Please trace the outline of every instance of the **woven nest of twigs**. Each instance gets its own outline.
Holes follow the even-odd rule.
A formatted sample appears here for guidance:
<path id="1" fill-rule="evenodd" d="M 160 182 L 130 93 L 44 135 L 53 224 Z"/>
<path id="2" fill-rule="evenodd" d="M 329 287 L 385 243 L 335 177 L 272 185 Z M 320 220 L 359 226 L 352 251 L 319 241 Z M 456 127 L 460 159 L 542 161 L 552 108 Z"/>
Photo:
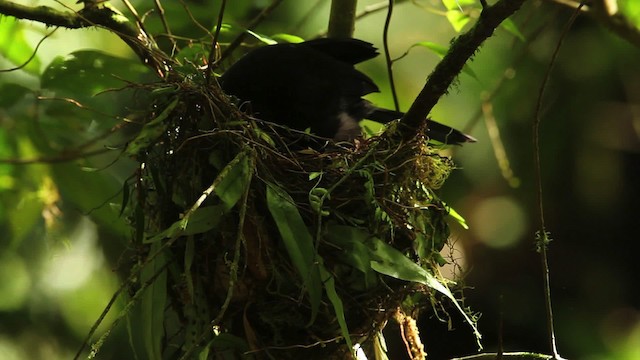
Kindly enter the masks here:
<path id="1" fill-rule="evenodd" d="M 209 354 L 209 358 L 344 359 L 357 342 L 367 352 L 374 353 L 380 345 L 377 336 L 386 323 L 399 310 L 409 315 L 434 301 L 434 281 L 439 284 L 437 268 L 445 262 L 439 253 L 448 238 L 447 209 L 435 194 L 453 167 L 450 159 L 438 155 L 421 135 L 404 142 L 392 127 L 382 135 L 350 144 L 336 144 L 264 123 L 243 113 L 215 86 L 206 87 L 190 81 L 154 89 L 159 95 L 144 127 L 128 149 L 141 164 L 136 188 L 131 191 L 131 217 L 136 233 L 135 239 L 145 250 L 137 262 L 144 266 L 140 283 L 156 304 L 148 322 L 164 328 L 163 354 L 187 358 Z"/>

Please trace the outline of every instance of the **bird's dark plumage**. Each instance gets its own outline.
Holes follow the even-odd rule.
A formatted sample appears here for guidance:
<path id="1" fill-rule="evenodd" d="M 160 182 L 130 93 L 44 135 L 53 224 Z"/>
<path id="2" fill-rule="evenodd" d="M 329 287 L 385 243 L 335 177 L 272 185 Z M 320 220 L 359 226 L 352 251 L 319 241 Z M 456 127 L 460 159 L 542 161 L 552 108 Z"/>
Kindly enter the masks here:
<path id="1" fill-rule="evenodd" d="M 356 39 L 318 39 L 296 44 L 280 44 L 262 47 L 247 54 L 238 61 L 223 74 L 220 81 L 223 90 L 228 94 L 250 103 L 251 110 L 257 118 L 299 130 L 310 128 L 312 133 L 322 137 L 330 138 L 340 141 L 351 140 L 361 135 L 359 123 L 363 118 L 385 123 L 403 117 L 403 113 L 376 107 L 362 97 L 370 93 L 380 91 L 375 83 L 368 77 L 354 68 L 355 64 L 373 58 L 379 54 L 372 44 Z M 456 144 L 475 141 L 475 139 L 445 125 L 430 121 L 428 125 L 428 135 L 430 139 L 449 144 Z"/>

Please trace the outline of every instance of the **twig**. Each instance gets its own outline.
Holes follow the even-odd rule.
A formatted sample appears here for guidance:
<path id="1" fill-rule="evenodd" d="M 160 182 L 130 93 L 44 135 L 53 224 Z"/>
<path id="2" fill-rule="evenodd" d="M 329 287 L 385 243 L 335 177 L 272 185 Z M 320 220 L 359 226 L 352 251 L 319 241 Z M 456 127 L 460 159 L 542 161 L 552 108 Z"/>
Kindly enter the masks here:
<path id="1" fill-rule="evenodd" d="M 260 24 L 264 19 L 270 15 L 272 11 L 280 5 L 284 0 L 273 0 L 273 2 L 252 20 L 246 28 L 246 30 L 254 30 L 256 26 Z M 220 57 L 216 63 L 218 63 L 222 61 L 228 57 L 242 42 L 247 35 L 247 31 L 245 31 L 236 38 L 225 50 Z"/>
<path id="2" fill-rule="evenodd" d="M 388 9 L 384 25 L 383 34 L 383 44 L 385 59 L 389 81 L 390 86 L 395 109 L 396 111 L 400 111 L 398 98 L 393 75 L 392 67 L 393 63 L 391 59 L 388 41 L 388 33 L 390 26 L 391 19 L 393 11 L 394 0 L 388 0 Z"/>
<path id="3" fill-rule="evenodd" d="M 0 73 L 5 72 L 10 72 L 21 69 L 25 67 L 35 58 L 39 48 L 45 40 L 56 32 L 58 28 L 56 27 L 51 31 L 43 36 L 38 42 L 29 58 L 23 63 L 15 67 L 6 69 L 0 69 Z"/>
<path id="4" fill-rule="evenodd" d="M 609 30 L 636 47 L 640 48 L 640 27 L 631 19 L 627 17 L 609 4 L 615 4 L 615 1 L 597 0 L 590 1 L 588 6 L 578 0 L 548 0 L 546 1 L 568 7 L 572 9 L 579 9 L 583 13 L 594 18 Z"/>
<path id="5" fill-rule="evenodd" d="M 174 37 L 172 33 L 169 25 L 165 15 L 165 11 L 160 0 L 154 0 L 154 5 L 157 11 L 162 23 L 168 38 L 172 45 L 172 54 L 175 50 L 176 52 L 177 44 L 176 40 Z"/>
<path id="6" fill-rule="evenodd" d="M 221 3 L 219 13 L 217 18 L 217 22 L 215 32 L 212 39 L 210 50 L 208 58 L 208 64 L 205 76 L 206 83 L 210 83 L 211 75 L 213 71 L 213 66 L 211 66 L 215 61 L 219 48 L 218 43 L 219 35 L 221 30 L 226 4 L 226 0 L 222 0 Z"/>
<path id="7" fill-rule="evenodd" d="M 542 181 L 540 156 L 539 127 L 541 120 L 541 109 L 547 83 L 551 76 L 551 72 L 556 62 L 559 51 L 565 38 L 581 10 L 581 6 L 578 6 L 567 23 L 554 50 L 538 93 L 534 116 L 532 136 L 536 183 L 536 199 L 538 207 L 540 225 L 540 229 L 538 233 L 538 240 L 543 276 L 543 281 L 547 322 L 547 328 L 549 345 L 554 359 L 561 359 L 558 353 L 555 338 L 555 333 L 553 319 L 548 258 L 547 253 L 547 247 L 549 240 L 546 230 L 544 214 Z"/>

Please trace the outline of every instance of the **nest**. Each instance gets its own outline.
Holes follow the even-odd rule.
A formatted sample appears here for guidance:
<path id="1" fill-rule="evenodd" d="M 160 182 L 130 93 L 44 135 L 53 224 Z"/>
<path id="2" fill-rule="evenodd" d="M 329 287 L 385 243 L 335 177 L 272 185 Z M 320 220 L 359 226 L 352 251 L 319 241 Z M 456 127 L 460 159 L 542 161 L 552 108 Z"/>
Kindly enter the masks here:
<path id="1" fill-rule="evenodd" d="M 188 358 L 204 352 L 225 358 L 344 359 L 356 343 L 372 353 L 380 343 L 377 337 L 386 322 L 399 311 L 411 314 L 434 301 L 432 288 L 444 259 L 439 254 L 449 235 L 446 207 L 433 192 L 443 184 L 453 166 L 450 160 L 437 154 L 420 135 L 406 142 L 391 125 L 383 135 L 349 144 L 338 144 L 262 122 L 243 113 L 215 86 L 205 86 L 189 81 L 162 88 L 147 122 L 128 150 L 141 164 L 136 188 L 132 190 L 130 211 L 138 246 L 145 250 L 138 260 L 144 267 L 140 283 L 151 288 L 145 291 L 162 300 L 151 320 L 166 330 L 159 351 Z"/>

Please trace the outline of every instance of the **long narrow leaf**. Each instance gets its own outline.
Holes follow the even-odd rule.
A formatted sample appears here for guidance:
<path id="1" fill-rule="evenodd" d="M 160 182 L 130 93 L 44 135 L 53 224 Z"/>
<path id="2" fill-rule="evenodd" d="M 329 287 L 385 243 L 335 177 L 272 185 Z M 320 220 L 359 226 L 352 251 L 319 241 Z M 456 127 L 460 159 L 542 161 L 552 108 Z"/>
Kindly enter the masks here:
<path id="1" fill-rule="evenodd" d="M 162 269 L 165 262 L 164 256 L 160 253 L 142 270 L 141 277 L 143 284 L 147 281 L 153 281 L 143 295 L 141 304 L 144 333 L 144 342 L 149 359 L 162 359 L 162 344 L 164 333 L 164 312 L 166 304 L 166 296 L 167 292 L 166 283 L 167 279 L 166 274 L 166 269 Z M 160 247 L 161 243 L 154 243 L 151 247 L 151 253 L 155 253 Z M 159 276 L 155 273 L 159 271 L 163 271 Z"/>
<path id="2" fill-rule="evenodd" d="M 315 250 L 313 239 L 291 197 L 284 191 L 275 185 L 267 184 L 267 200 L 268 208 L 275 222 L 287 251 L 291 260 L 302 279 L 305 288 L 308 294 L 312 313 L 309 325 L 313 323 L 318 312 L 322 293 L 322 285 L 320 281 L 320 274 L 316 263 L 317 257 Z"/>
<path id="3" fill-rule="evenodd" d="M 407 257 L 398 250 L 376 238 L 370 238 L 370 243 L 375 259 L 371 261 L 371 268 L 380 273 L 402 280 L 415 282 L 423 284 L 441 293 L 450 299 L 472 328 L 477 339 L 481 339 L 481 335 L 477 329 L 475 324 L 463 310 L 449 289 L 439 281 L 430 273 Z"/>
<path id="4" fill-rule="evenodd" d="M 344 337 L 346 344 L 353 353 L 353 346 L 345 317 L 343 304 L 341 299 L 337 293 L 335 286 L 335 280 L 332 274 L 327 271 L 321 258 L 318 256 L 318 260 L 320 275 L 325 288 L 326 294 L 333 306 L 335 315 L 340 327 L 343 338 Z"/>
<path id="5" fill-rule="evenodd" d="M 250 160 L 249 153 L 245 151 L 240 153 L 230 162 L 223 169 L 218 176 L 221 180 L 215 188 L 216 195 L 221 199 L 226 206 L 227 209 L 231 209 L 239 200 L 243 195 L 249 185 L 251 178 Z"/>

